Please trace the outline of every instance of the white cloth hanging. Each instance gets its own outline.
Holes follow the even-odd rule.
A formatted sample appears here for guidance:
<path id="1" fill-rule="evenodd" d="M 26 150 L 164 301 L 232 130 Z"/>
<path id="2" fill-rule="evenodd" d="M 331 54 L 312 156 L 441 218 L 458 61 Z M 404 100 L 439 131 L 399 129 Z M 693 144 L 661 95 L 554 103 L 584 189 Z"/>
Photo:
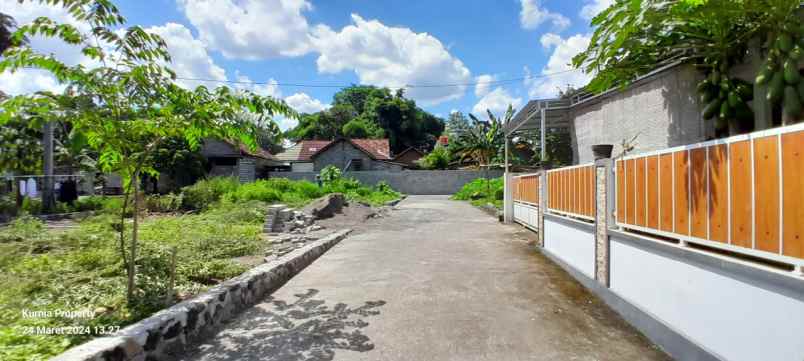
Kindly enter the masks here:
<path id="1" fill-rule="evenodd" d="M 19 192 L 22 197 L 25 197 L 26 195 L 27 182 L 24 180 L 20 180 L 19 183 Z"/>
<path id="2" fill-rule="evenodd" d="M 29 178 L 27 181 L 26 188 L 26 192 L 27 196 L 32 198 L 37 197 L 38 193 L 36 180 L 33 178 Z"/>

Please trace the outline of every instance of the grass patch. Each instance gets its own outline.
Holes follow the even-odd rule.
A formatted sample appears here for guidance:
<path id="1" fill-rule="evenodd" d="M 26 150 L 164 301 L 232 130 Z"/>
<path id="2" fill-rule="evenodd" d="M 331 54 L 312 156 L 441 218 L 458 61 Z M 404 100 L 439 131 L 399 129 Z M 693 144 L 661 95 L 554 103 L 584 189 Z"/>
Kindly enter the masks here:
<path id="1" fill-rule="evenodd" d="M 49 232 L 40 220 L 25 216 L 0 229 L 0 293 L 0 361 L 45 360 L 89 339 L 96 335 L 37 335 L 26 332 L 36 327 L 88 327 L 93 331 L 96 326 L 125 326 L 140 320 L 167 306 L 164 299 L 168 289 L 171 249 L 177 249 L 176 290 L 180 296 L 188 297 L 222 281 L 242 273 L 246 267 L 234 262 L 233 258 L 243 256 L 262 256 L 265 245 L 260 236 L 268 203 L 283 203 L 298 207 L 328 193 L 342 192 L 351 200 L 377 205 L 399 198 L 399 194 L 383 183 L 369 188 L 351 179 L 336 179 L 321 187 L 309 182 L 273 179 L 242 185 L 228 178 L 218 178 L 200 182 L 184 189 L 181 194 L 145 197 L 144 208 L 154 213 L 141 222 L 138 260 L 137 303 L 126 303 L 126 271 L 118 246 L 119 213 L 122 207 L 122 197 L 92 197 L 93 209 L 99 210 L 98 214 L 80 222 L 77 228 L 67 231 Z M 88 319 L 74 319 L 63 317 L 27 317 L 22 311 L 67 311 L 87 310 L 96 312 L 96 317 Z"/>
<path id="2" fill-rule="evenodd" d="M 451 199 L 467 201 L 476 206 L 483 206 L 487 204 L 492 204 L 498 209 L 502 209 L 504 196 L 504 179 L 501 177 L 492 179 L 488 181 L 484 178 L 478 178 L 464 185 L 461 190 L 453 195 Z"/>

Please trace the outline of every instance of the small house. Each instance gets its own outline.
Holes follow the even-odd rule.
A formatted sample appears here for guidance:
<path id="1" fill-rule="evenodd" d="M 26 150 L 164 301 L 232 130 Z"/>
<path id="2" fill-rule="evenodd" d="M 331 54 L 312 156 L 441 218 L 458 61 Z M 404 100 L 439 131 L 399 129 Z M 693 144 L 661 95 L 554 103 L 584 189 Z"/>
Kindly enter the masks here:
<path id="1" fill-rule="evenodd" d="M 356 139 L 340 138 L 332 141 L 308 140 L 301 141 L 276 157 L 279 161 L 285 162 L 290 165 L 290 170 L 296 172 L 317 172 L 326 167 L 332 165 L 344 171 L 397 170 L 405 169 L 405 165 L 397 162 L 392 158 L 388 139 Z"/>
<path id="2" fill-rule="evenodd" d="M 251 182 L 261 177 L 267 173 L 268 168 L 281 165 L 281 162 L 274 156 L 267 151 L 261 148 L 252 151 L 248 146 L 234 142 L 214 139 L 206 139 L 201 149 L 201 154 L 208 160 L 208 174 L 210 177 L 227 176 L 237 177 L 243 183 Z"/>

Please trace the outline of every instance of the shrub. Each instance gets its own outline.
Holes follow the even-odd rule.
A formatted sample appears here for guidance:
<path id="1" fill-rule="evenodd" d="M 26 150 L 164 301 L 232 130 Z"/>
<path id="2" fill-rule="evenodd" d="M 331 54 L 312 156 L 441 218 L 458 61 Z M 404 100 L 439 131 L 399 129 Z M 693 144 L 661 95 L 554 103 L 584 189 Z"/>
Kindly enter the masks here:
<path id="1" fill-rule="evenodd" d="M 440 146 L 436 146 L 432 152 L 421 158 L 418 162 L 419 166 L 425 169 L 448 169 L 451 156 L 449 151 L 446 147 Z"/>
<path id="2" fill-rule="evenodd" d="M 281 191 L 282 182 L 276 182 L 261 180 L 258 181 L 242 185 L 235 190 L 225 194 L 224 199 L 227 201 L 231 202 L 260 201 L 268 203 L 276 202 L 282 200 Z"/>
<path id="3" fill-rule="evenodd" d="M 240 185 L 238 180 L 232 177 L 218 177 L 200 181 L 191 186 L 185 187 L 182 190 L 183 201 L 182 208 L 189 210 L 200 210 L 205 209 L 212 204 L 220 200 L 222 196 L 238 189 Z"/>
<path id="4" fill-rule="evenodd" d="M 340 169 L 332 165 L 330 165 L 320 170 L 319 177 L 322 182 L 326 184 L 334 182 L 342 178 L 342 173 Z"/>
<path id="5" fill-rule="evenodd" d="M 487 181 L 485 178 L 478 178 L 464 185 L 461 190 L 452 196 L 452 199 L 470 201 L 475 205 L 484 205 L 487 203 L 491 203 L 500 209 L 502 206 L 502 201 L 504 197 L 504 181 L 502 177 Z"/>
<path id="6" fill-rule="evenodd" d="M 182 208 L 183 202 L 183 195 L 181 194 L 176 195 L 172 194 L 167 194 L 165 195 L 153 195 L 145 197 L 144 208 L 150 212 L 167 213 L 177 212 Z"/>

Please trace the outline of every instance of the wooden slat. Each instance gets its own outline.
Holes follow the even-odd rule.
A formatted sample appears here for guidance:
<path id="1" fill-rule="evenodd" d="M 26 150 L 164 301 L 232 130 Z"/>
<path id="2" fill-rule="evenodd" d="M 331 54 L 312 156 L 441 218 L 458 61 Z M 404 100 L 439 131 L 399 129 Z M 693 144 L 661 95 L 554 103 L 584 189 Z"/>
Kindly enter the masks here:
<path id="1" fill-rule="evenodd" d="M 647 197 L 647 219 L 646 226 L 653 229 L 659 229 L 659 192 L 658 188 L 659 184 L 659 176 L 658 171 L 659 167 L 658 162 L 658 156 L 652 156 L 647 158 L 647 178 L 648 178 L 646 191 Z"/>
<path id="2" fill-rule="evenodd" d="M 689 159 L 687 151 L 674 152 L 674 188 L 675 192 L 674 201 L 674 207 L 675 211 L 674 220 L 674 232 L 679 234 L 686 235 L 690 235 L 689 218 L 689 168 Z"/>
<path id="3" fill-rule="evenodd" d="M 636 225 L 642 226 L 646 226 L 646 198 L 647 194 L 646 185 L 646 165 L 645 158 L 638 158 L 636 165 L 636 186 L 635 188 L 637 192 L 636 197 L 636 220 L 635 218 Z"/>
<path id="4" fill-rule="evenodd" d="M 595 210 L 594 201 L 595 197 L 594 178 L 594 167 L 591 166 L 586 168 L 587 178 L 587 184 L 586 186 L 588 194 L 587 201 L 587 211 L 589 216 L 592 217 L 595 215 Z"/>
<path id="5" fill-rule="evenodd" d="M 635 188 L 635 159 L 630 159 L 626 161 L 626 171 L 627 175 L 625 183 L 629 193 L 628 196 L 628 200 L 626 203 L 626 224 L 635 224 L 635 203 L 633 200 L 636 196 L 637 192 Z"/>
<path id="6" fill-rule="evenodd" d="M 584 167 L 580 169 L 581 179 L 580 187 L 581 193 L 580 213 L 583 215 L 588 216 L 589 214 L 588 204 L 588 200 L 590 195 L 588 191 L 588 176 L 587 169 L 588 168 Z"/>
<path id="7" fill-rule="evenodd" d="M 672 154 L 668 153 L 669 154 L 664 154 L 659 157 L 660 174 L 659 179 L 659 195 L 660 205 L 659 209 L 660 223 L 660 230 L 668 232 L 673 232 L 673 177 Z"/>
<path id="8" fill-rule="evenodd" d="M 623 223 L 625 222 L 625 195 L 626 191 L 625 184 L 625 170 L 624 161 L 620 160 L 621 161 L 617 161 L 616 180 L 616 192 L 617 206 L 616 215 L 618 222 Z"/>
<path id="9" fill-rule="evenodd" d="M 692 223 L 692 230 L 691 235 L 698 238 L 707 239 L 707 227 L 708 221 L 707 204 L 708 200 L 707 189 L 707 175 L 706 148 L 692 149 L 690 153 L 691 163 L 691 199 L 692 215 L 691 219 Z"/>
<path id="10" fill-rule="evenodd" d="M 749 141 L 732 142 L 729 148 L 731 188 L 731 201 L 730 205 L 731 217 L 731 244 L 742 247 L 748 248 L 752 248 L 752 231 L 753 233 L 752 207 L 751 196 L 752 198 L 751 171 L 751 150 Z"/>
<path id="11" fill-rule="evenodd" d="M 777 136 L 772 136 L 754 140 L 754 163 L 755 185 L 755 218 L 756 236 L 755 245 L 756 249 L 776 253 L 780 252 L 779 237 L 779 212 L 780 208 L 779 195 L 779 157 Z"/>
<path id="12" fill-rule="evenodd" d="M 710 193 L 709 200 L 710 204 L 709 209 L 709 224 L 710 240 L 724 243 L 728 243 L 728 214 L 729 210 L 728 197 L 728 169 L 727 165 L 728 159 L 727 146 L 722 144 L 709 147 L 709 185 Z"/>
<path id="13" fill-rule="evenodd" d="M 783 215 L 783 254 L 791 257 L 804 258 L 804 168 L 804 132 L 797 132 L 782 135 Z"/>

